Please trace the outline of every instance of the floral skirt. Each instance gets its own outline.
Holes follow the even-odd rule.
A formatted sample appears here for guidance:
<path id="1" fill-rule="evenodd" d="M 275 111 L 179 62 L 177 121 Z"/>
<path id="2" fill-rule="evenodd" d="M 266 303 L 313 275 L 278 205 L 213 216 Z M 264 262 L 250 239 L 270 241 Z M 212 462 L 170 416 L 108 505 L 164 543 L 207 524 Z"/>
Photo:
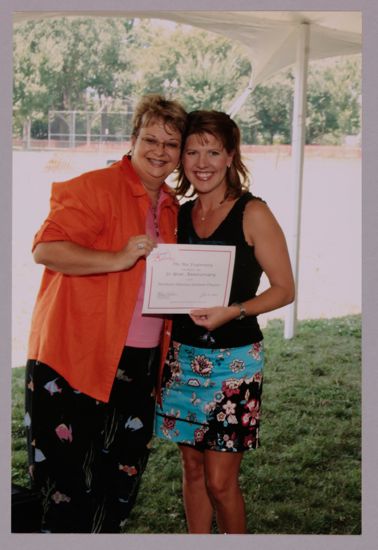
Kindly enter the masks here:
<path id="1" fill-rule="evenodd" d="M 173 342 L 170 348 L 163 376 L 162 405 L 157 407 L 155 426 L 155 432 L 158 437 L 178 443 L 192 446 L 200 450 L 209 450 L 234 452 L 254 449 L 259 446 L 259 431 L 264 353 L 262 342 L 236 348 L 224 349 L 204 349 Z"/>

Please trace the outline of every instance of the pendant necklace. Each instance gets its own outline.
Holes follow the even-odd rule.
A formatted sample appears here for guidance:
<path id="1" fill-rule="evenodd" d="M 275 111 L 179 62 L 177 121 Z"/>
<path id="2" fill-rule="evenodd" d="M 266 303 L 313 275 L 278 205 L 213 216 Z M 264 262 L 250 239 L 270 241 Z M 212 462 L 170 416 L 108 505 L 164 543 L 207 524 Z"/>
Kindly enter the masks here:
<path id="1" fill-rule="evenodd" d="M 206 221 L 206 217 L 212 212 L 213 212 L 219 208 L 225 201 L 227 199 L 223 199 L 215 208 L 211 208 L 206 214 L 199 214 L 200 220 L 202 222 Z M 202 206 L 198 203 L 201 209 L 201 213 L 203 211 Z"/>

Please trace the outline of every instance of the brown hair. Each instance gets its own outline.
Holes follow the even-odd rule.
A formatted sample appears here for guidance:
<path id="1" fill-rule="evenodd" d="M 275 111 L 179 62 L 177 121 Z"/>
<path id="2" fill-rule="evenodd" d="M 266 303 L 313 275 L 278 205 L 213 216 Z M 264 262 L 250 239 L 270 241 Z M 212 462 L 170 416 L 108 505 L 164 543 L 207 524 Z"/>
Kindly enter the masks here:
<path id="1" fill-rule="evenodd" d="M 236 198 L 242 195 L 249 187 L 248 183 L 249 173 L 247 168 L 241 159 L 240 142 L 240 131 L 237 125 L 226 113 L 212 110 L 208 111 L 200 110 L 188 114 L 186 127 L 183 138 L 184 145 L 186 140 L 190 135 L 197 134 L 203 137 L 205 133 L 211 134 L 220 141 L 228 153 L 234 153 L 231 165 L 227 170 L 226 175 L 227 190 L 224 198 L 230 197 Z M 178 172 L 176 194 L 183 197 L 191 187 L 191 184 L 185 175 L 183 167 L 181 162 Z M 193 188 L 188 196 L 196 195 Z"/>
<path id="2" fill-rule="evenodd" d="M 164 123 L 166 125 L 179 131 L 182 136 L 185 128 L 187 116 L 186 112 L 179 102 L 172 100 L 166 100 L 164 97 L 157 94 L 152 94 L 141 97 L 142 98 L 136 106 L 133 116 L 133 123 L 132 136 L 137 137 L 141 127 L 147 126 L 152 122 L 161 119 Z"/>

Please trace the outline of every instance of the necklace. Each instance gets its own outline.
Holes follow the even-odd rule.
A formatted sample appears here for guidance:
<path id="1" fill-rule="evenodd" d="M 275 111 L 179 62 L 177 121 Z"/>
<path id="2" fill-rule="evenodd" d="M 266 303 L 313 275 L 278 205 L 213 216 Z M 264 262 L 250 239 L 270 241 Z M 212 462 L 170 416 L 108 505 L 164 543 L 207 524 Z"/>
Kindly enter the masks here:
<path id="1" fill-rule="evenodd" d="M 156 237 L 159 237 L 159 226 L 157 216 L 158 205 L 156 203 L 156 206 L 152 206 L 153 221 Z"/>
<path id="2" fill-rule="evenodd" d="M 202 214 L 199 213 L 200 221 L 202 222 L 206 221 L 206 219 L 210 214 L 218 209 L 225 201 L 225 199 L 223 199 L 223 200 L 219 202 L 220 203 L 213 208 L 211 208 L 206 212 L 208 213 L 203 213 L 203 209 L 201 204 L 198 201 L 199 206 L 201 209 Z"/>
<path id="3" fill-rule="evenodd" d="M 153 223 L 155 233 L 156 237 L 159 237 L 160 233 L 159 232 L 159 221 L 158 219 L 159 209 L 160 189 L 155 200 L 151 199 L 151 208 Z"/>

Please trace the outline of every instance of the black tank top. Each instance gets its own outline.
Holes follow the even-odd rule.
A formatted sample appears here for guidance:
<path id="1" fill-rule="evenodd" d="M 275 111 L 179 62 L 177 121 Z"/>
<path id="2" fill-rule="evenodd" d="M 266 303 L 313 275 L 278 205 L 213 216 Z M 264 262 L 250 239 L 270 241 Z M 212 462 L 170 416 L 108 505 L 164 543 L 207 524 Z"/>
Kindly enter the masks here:
<path id="1" fill-rule="evenodd" d="M 236 249 L 234 270 L 230 295 L 229 305 L 235 302 L 243 302 L 254 297 L 259 286 L 262 270 L 254 255 L 254 247 L 249 245 L 245 240 L 243 229 L 243 212 L 248 200 L 260 200 L 247 191 L 237 200 L 226 217 L 211 235 L 206 238 L 201 238 L 197 235 L 193 226 L 191 214 L 195 201 L 188 201 L 180 207 L 178 222 L 178 244 L 235 245 Z M 256 316 L 249 316 L 239 321 L 235 320 L 227 323 L 211 332 L 194 324 L 188 315 L 177 314 L 173 318 L 173 327 L 172 336 L 174 340 L 189 345 L 208 348 L 222 348 L 237 347 L 260 341 L 263 337 Z"/>

